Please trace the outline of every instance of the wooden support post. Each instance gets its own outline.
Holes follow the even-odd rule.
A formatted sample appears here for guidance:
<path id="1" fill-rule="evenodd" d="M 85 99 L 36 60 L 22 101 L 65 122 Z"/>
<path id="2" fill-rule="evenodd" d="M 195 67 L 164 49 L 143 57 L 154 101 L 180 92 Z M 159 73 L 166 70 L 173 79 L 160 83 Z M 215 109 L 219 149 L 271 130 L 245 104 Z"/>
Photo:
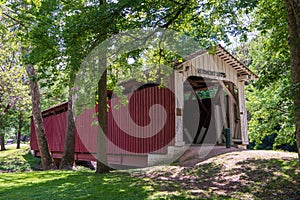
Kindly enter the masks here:
<path id="1" fill-rule="evenodd" d="M 217 101 L 219 98 L 221 94 L 222 96 L 222 92 L 224 95 L 223 87 L 221 86 L 219 86 L 217 92 L 214 97 L 213 100 L 213 101 Z"/>
<path id="2" fill-rule="evenodd" d="M 223 126 L 226 128 L 230 127 L 228 125 L 228 124 L 226 116 L 227 111 L 226 107 L 227 109 L 227 105 L 225 96 L 223 92 L 220 94 L 220 103 L 222 116 Z"/>
<path id="3" fill-rule="evenodd" d="M 231 101 L 233 101 L 234 104 L 237 104 L 237 102 L 234 95 L 234 91 L 233 84 L 231 83 L 229 83 L 230 88 L 228 89 L 225 85 L 223 81 L 219 81 L 220 84 L 224 90 L 228 95 L 230 97 Z"/>
<path id="4" fill-rule="evenodd" d="M 238 83 L 238 87 L 239 105 L 240 114 L 241 126 L 241 132 L 242 144 L 245 145 L 249 144 L 248 133 L 248 125 L 247 116 L 246 105 L 245 98 L 244 85 L 244 81 Z"/>
<path id="5" fill-rule="evenodd" d="M 175 102 L 176 100 L 175 107 L 176 111 L 175 112 L 175 146 L 182 146 L 186 143 L 183 140 L 183 112 L 184 98 L 183 79 L 183 75 L 177 72 L 174 73 L 175 79 L 174 78 L 175 84 Z"/>
<path id="6" fill-rule="evenodd" d="M 234 94 L 236 101 L 237 99 L 237 104 L 235 104 L 235 123 L 236 121 L 234 134 L 233 136 L 236 140 L 236 141 L 240 143 L 242 141 L 241 138 L 241 130 L 240 109 L 239 95 L 239 91 L 237 94 Z M 238 86 L 237 84 L 237 88 L 238 90 Z"/>
<path id="7" fill-rule="evenodd" d="M 215 105 L 214 110 L 214 118 L 215 122 L 216 138 L 217 136 L 216 140 L 218 143 L 219 144 L 223 143 L 222 142 L 222 127 L 223 129 L 222 118 L 221 109 L 220 105 Z"/>
<path id="8" fill-rule="evenodd" d="M 228 109 L 229 114 L 229 118 L 230 132 L 231 144 L 233 144 L 233 136 L 235 129 L 235 114 L 234 105 L 236 102 L 234 98 L 234 85 L 231 83 L 229 83 L 229 90 L 227 94 L 228 94 L 229 98 L 228 97 L 229 111 Z"/>
<path id="9" fill-rule="evenodd" d="M 213 99 L 213 102 L 218 102 L 216 101 L 220 100 L 220 105 L 213 104 L 214 106 L 214 118 L 215 124 L 216 138 L 217 136 L 216 141 L 219 143 L 217 144 L 221 144 L 223 140 L 222 137 L 222 132 L 224 125 L 224 121 L 227 121 L 226 120 L 226 111 L 225 114 L 225 120 L 223 115 L 221 101 L 222 101 L 221 98 L 225 99 L 224 98 L 224 91 L 222 86 L 220 85 L 216 94 Z M 223 101 L 223 105 L 224 107 L 224 103 Z"/>
<path id="10" fill-rule="evenodd" d="M 224 92 L 223 91 L 220 95 L 220 106 L 221 110 L 222 124 L 224 128 L 223 130 L 225 131 L 225 128 L 229 128 L 229 127 L 228 123 L 229 124 L 227 120 L 227 105 L 228 105 L 226 100 Z M 223 138 L 223 139 L 225 143 L 225 134 Z"/>

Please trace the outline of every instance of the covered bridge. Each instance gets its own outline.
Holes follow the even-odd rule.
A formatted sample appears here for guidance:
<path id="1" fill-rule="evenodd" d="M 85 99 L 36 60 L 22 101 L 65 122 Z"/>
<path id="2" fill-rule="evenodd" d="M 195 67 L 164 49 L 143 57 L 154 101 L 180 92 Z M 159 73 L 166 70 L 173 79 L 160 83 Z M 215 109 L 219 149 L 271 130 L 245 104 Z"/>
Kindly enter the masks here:
<path id="1" fill-rule="evenodd" d="M 192 144 L 213 145 L 225 143 L 224 128 L 230 128 L 231 143 L 242 147 L 248 145 L 247 116 L 244 88 L 245 82 L 256 79 L 256 75 L 219 45 L 215 55 L 209 54 L 207 50 L 198 51 L 188 56 L 186 61 L 175 66 L 174 72 L 171 76 L 168 88 L 161 88 L 154 84 L 149 84 L 139 88 L 128 96 L 129 104 L 114 110 L 114 106 L 120 101 L 116 98 L 109 99 L 109 105 L 107 137 L 107 147 L 108 162 L 112 165 L 143 166 L 151 165 L 174 157 L 176 153 Z M 98 127 L 92 125 L 95 120 L 95 108 L 86 110 L 76 119 L 77 131 L 76 135 L 75 160 L 96 160 L 96 152 Z M 67 103 L 43 111 L 44 123 L 49 144 L 53 157 L 60 158 L 63 152 L 65 136 Z M 40 156 L 37 143 L 34 125 L 31 121 L 31 128 L 30 145 L 36 156 Z M 154 105 L 158 105 L 165 109 L 151 110 Z M 163 115 L 163 123 L 160 122 Z M 132 126 L 133 122 L 138 126 Z"/>

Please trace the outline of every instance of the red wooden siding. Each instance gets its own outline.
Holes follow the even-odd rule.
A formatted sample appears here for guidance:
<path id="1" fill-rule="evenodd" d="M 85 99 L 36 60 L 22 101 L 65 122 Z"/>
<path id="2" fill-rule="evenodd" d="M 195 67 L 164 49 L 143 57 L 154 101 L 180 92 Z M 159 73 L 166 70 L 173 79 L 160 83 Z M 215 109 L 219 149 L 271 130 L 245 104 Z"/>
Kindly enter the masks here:
<path id="1" fill-rule="evenodd" d="M 52 152 L 62 152 L 64 147 L 65 134 L 66 128 L 66 112 L 62 112 L 62 113 L 54 115 L 53 115 L 43 118 L 45 128 L 49 146 Z M 31 149 L 36 150 L 38 150 L 38 148 L 36 136 L 35 129 L 33 121 L 31 121 L 31 128 L 30 141 Z"/>
<path id="2" fill-rule="evenodd" d="M 174 144 L 175 130 L 175 101 L 174 94 L 170 90 L 166 88 L 151 87 L 134 92 L 130 97 L 128 105 L 115 109 L 115 105 L 119 105 L 119 100 L 116 98 L 109 100 L 108 126 L 107 135 L 108 133 L 107 152 L 110 157 L 108 158 L 111 163 L 117 163 L 121 160 L 126 164 L 142 163 L 148 161 L 143 157 L 138 157 L 138 155 L 146 155 L 151 152 L 160 153 L 166 153 L 167 146 Z M 87 109 L 81 115 L 76 118 L 76 123 L 77 129 L 75 150 L 77 159 L 90 160 L 96 160 L 89 153 L 96 154 L 98 127 L 92 125 L 92 121 L 96 121 L 95 114 L 95 109 Z M 60 157 L 63 150 L 65 137 L 66 123 L 66 111 L 59 114 L 55 114 L 44 118 L 46 133 L 51 151 L 56 157 Z M 131 133 L 127 135 L 117 124 L 117 120 L 123 127 L 131 129 L 129 122 L 129 115 L 137 125 L 144 127 L 152 123 L 148 130 L 143 130 L 145 131 L 140 133 L 138 128 L 133 129 Z M 31 149 L 38 151 L 34 126 L 32 121 L 31 126 Z M 159 110 L 154 113 L 153 121 L 150 122 L 149 111 L 151 106 L 158 104 L 164 107 L 165 111 Z M 157 134 L 153 135 L 153 130 L 157 129 L 164 111 L 166 114 L 166 122 L 162 128 Z M 58 109 L 66 108 L 67 104 L 64 106 L 57 106 Z M 130 114 L 125 112 L 127 106 Z M 120 157 L 120 155 L 129 155 L 126 157 Z M 130 156 L 136 156 L 136 159 Z M 50 109 L 52 113 L 54 109 Z"/>
<path id="3" fill-rule="evenodd" d="M 118 109 L 113 108 L 118 104 L 118 99 L 113 99 L 109 102 L 110 106 L 110 110 L 108 114 L 108 139 L 115 145 L 108 145 L 108 153 L 116 154 L 120 153 L 133 154 L 146 154 L 151 152 L 162 153 L 166 153 L 166 147 L 172 144 L 175 134 L 175 118 L 174 95 L 170 90 L 165 88 L 152 87 L 135 92 L 131 97 L 128 105 L 122 106 Z M 129 125 L 129 118 L 125 107 L 128 106 L 129 114 L 133 121 L 138 125 L 143 127 L 151 124 L 152 126 L 140 133 L 138 128 L 133 129 Z M 163 106 L 165 111 L 159 110 L 155 114 L 151 122 L 150 120 L 149 113 L 150 107 L 156 104 Z M 154 130 L 158 128 L 163 112 L 167 113 L 166 117 L 166 122 L 163 127 L 158 133 L 154 135 Z M 117 121 L 121 122 L 122 126 L 132 131 L 130 135 L 119 128 L 116 122 Z"/>

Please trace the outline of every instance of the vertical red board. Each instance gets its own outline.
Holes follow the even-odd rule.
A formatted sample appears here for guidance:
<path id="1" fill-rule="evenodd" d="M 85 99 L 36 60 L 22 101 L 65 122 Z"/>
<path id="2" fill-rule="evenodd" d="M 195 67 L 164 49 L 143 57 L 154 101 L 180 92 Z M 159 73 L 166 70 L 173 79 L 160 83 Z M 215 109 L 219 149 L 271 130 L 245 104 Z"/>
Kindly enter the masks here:
<path id="1" fill-rule="evenodd" d="M 118 99 L 112 99 L 110 102 L 109 120 L 108 133 L 108 139 L 113 143 L 114 147 L 108 147 L 109 150 L 115 149 L 110 153 L 120 154 L 126 152 L 126 154 L 145 154 L 153 152 L 166 153 L 166 148 L 173 140 L 175 136 L 174 125 L 175 127 L 175 116 L 174 112 L 175 108 L 175 98 L 173 92 L 167 88 L 151 87 L 134 92 L 130 97 L 128 105 L 123 106 L 119 104 Z M 160 119 L 160 115 L 165 111 L 158 111 L 155 115 L 156 117 L 151 122 L 149 115 L 150 108 L 157 103 L 164 108 L 167 115 L 166 122 L 161 130 L 153 136 L 153 131 L 157 128 L 159 123 L 156 119 Z M 130 117 L 136 125 L 143 127 L 152 124 L 143 132 L 139 132 L 137 126 L 136 128 L 130 127 Z M 112 110 L 116 104 L 121 108 L 113 110 L 114 114 L 112 117 Z M 134 133 L 126 133 L 127 128 Z M 122 127 L 118 127 L 117 120 Z M 127 113 L 126 106 L 127 106 L 129 113 Z"/>
<path id="2" fill-rule="evenodd" d="M 37 141 L 36 133 L 34 125 L 33 118 L 31 117 L 30 133 L 30 146 L 31 150 L 35 150 L 36 151 L 38 150 L 38 146 Z"/>

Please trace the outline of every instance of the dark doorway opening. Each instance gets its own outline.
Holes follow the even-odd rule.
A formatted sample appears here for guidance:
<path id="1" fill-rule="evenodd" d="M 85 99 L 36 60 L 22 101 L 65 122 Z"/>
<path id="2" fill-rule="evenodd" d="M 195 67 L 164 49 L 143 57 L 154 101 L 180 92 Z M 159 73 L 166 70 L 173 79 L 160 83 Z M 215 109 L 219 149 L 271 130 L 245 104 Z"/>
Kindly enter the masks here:
<path id="1" fill-rule="evenodd" d="M 223 91 L 218 80 L 213 79 L 191 76 L 184 82 L 184 104 L 183 121 L 183 125 L 184 141 L 188 144 L 216 144 L 219 139 L 220 135 L 216 132 L 216 127 L 215 114 L 215 105 L 221 103 L 216 100 L 216 94 L 223 92 Z"/>

